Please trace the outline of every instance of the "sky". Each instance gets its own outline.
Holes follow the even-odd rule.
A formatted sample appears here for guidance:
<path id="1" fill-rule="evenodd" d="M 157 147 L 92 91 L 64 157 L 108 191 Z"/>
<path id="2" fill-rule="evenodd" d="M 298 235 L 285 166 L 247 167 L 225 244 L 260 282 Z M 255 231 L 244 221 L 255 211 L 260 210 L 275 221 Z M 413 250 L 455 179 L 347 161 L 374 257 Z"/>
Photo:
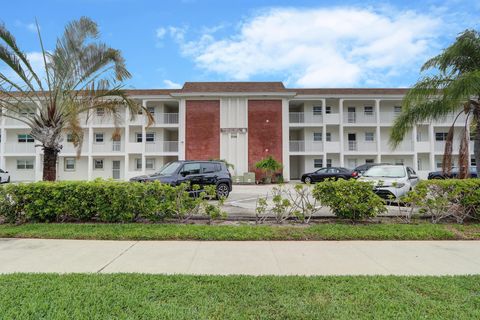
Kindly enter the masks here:
<path id="1" fill-rule="evenodd" d="M 311 87 L 410 87 L 421 77 L 419 70 L 423 63 L 453 42 L 458 34 L 467 28 L 480 30 L 480 1 L 437 0 L 397 1 L 320 1 L 301 0 L 295 1 L 172 0 L 168 1 L 116 0 L 81 0 L 73 1 L 59 0 L 25 1 L 0 0 L 1 11 L 0 19 L 15 36 L 19 45 L 37 68 L 41 65 L 40 49 L 35 24 L 37 19 L 47 51 L 54 48 L 56 38 L 61 35 L 67 22 L 86 15 L 98 23 L 102 41 L 122 52 L 132 76 L 125 84 L 125 88 L 179 88 L 187 81 L 282 81 L 290 88 Z"/>

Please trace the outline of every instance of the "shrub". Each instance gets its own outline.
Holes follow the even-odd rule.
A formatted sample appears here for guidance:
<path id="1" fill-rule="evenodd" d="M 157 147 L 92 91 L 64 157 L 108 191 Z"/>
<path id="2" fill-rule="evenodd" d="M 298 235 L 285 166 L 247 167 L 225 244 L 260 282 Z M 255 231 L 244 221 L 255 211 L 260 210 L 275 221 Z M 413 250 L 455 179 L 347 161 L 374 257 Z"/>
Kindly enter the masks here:
<path id="1" fill-rule="evenodd" d="M 472 218 L 480 218 L 480 179 L 449 179 L 447 180 L 430 180 L 422 181 L 405 197 L 402 200 L 425 215 L 428 215 L 434 224 L 446 218 L 453 218 L 459 223 L 463 223 L 465 219 Z"/>
<path id="2" fill-rule="evenodd" d="M 258 169 L 262 170 L 265 174 L 265 182 L 267 183 L 271 183 L 273 174 L 278 171 L 283 167 L 281 163 L 276 160 L 271 156 L 269 156 L 255 163 L 255 167 Z"/>
<path id="3" fill-rule="evenodd" d="M 314 186 L 313 195 L 322 205 L 329 206 L 333 213 L 340 218 L 355 220 L 363 219 L 369 217 L 374 217 L 381 213 L 386 212 L 385 202 L 373 192 L 373 187 L 371 183 L 350 179 L 352 180 L 339 180 L 337 181 L 327 180 Z"/>
<path id="4" fill-rule="evenodd" d="M 202 192 L 200 196 L 195 198 L 190 196 L 185 185 L 174 187 L 157 182 L 145 183 L 136 183 L 97 180 L 88 182 L 83 181 L 41 182 L 22 184 L 9 184 L 0 188 L 0 219 L 10 223 L 39 222 L 88 221 L 115 222 L 129 222 L 141 220 L 157 221 L 166 218 L 176 218 L 182 221 L 195 215 L 205 215 L 211 218 L 216 218 L 222 215 L 218 205 L 207 204 L 207 192 Z"/>

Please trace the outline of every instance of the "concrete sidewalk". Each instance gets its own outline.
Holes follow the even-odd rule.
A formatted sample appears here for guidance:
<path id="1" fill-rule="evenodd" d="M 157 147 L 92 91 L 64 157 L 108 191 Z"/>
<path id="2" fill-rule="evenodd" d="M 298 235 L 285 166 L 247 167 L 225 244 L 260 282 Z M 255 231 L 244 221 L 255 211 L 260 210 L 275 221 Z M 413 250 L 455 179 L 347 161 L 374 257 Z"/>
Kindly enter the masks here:
<path id="1" fill-rule="evenodd" d="M 212 274 L 221 275 L 234 274 L 257 275 L 445 275 L 480 274 L 480 241 L 274 241 L 217 242 L 195 241 L 107 241 L 73 240 L 7 239 L 0 239 L 0 273 L 27 272 L 53 272 L 68 273 L 72 272 L 105 273 L 128 272 L 149 273 Z"/>

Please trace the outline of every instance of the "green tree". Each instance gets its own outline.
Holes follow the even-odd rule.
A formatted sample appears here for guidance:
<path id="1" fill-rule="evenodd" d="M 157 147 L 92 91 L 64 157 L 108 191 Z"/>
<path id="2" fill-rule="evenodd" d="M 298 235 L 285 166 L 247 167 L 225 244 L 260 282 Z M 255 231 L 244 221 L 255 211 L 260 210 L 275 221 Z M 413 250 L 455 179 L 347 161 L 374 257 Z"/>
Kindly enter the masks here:
<path id="1" fill-rule="evenodd" d="M 468 177 L 469 147 L 469 130 L 474 140 L 474 153 L 476 162 L 477 172 L 480 172 L 480 33 L 474 30 L 466 30 L 457 37 L 455 42 L 438 55 L 430 59 L 422 66 L 421 72 L 427 74 L 412 87 L 404 98 L 402 112 L 395 121 L 390 136 L 390 141 L 393 146 L 397 146 L 403 139 L 406 134 L 415 124 L 425 121 L 433 121 L 444 118 L 448 114 L 455 113 L 456 116 L 448 133 L 443 158 L 442 170 L 448 173 L 452 166 L 452 144 L 454 136 L 454 126 L 462 113 L 466 116 L 460 139 L 459 158 L 460 178 Z"/>
<path id="2" fill-rule="evenodd" d="M 0 73 L 0 105 L 4 117 L 15 119 L 29 126 L 31 136 L 39 141 L 44 153 L 43 162 L 43 180 L 56 180 L 56 165 L 58 154 L 62 150 L 63 134 L 71 134 L 79 157 L 84 134 L 80 125 L 80 114 L 86 114 L 87 118 L 92 111 L 102 107 L 106 114 L 112 117 L 116 128 L 112 138 L 118 138 L 120 134 L 118 127 L 122 111 L 127 107 L 132 118 L 143 108 L 134 101 L 130 99 L 122 88 L 122 82 L 131 76 L 126 67 L 124 59 L 119 51 L 98 40 L 99 34 L 97 24 L 88 18 L 84 17 L 67 24 L 63 36 L 57 39 L 54 51 L 45 50 L 37 24 L 38 37 L 43 59 L 42 71 L 34 70 L 28 57 L 18 46 L 15 38 L 4 25 L 0 23 L 0 60 L 9 73 Z M 150 124 L 153 120 L 152 116 L 145 110 Z"/>
<path id="3" fill-rule="evenodd" d="M 266 182 L 269 183 L 271 182 L 273 174 L 278 171 L 283 167 L 281 163 L 276 160 L 271 156 L 269 156 L 257 162 L 255 165 L 256 168 L 262 170 L 265 174 L 266 178 Z"/>

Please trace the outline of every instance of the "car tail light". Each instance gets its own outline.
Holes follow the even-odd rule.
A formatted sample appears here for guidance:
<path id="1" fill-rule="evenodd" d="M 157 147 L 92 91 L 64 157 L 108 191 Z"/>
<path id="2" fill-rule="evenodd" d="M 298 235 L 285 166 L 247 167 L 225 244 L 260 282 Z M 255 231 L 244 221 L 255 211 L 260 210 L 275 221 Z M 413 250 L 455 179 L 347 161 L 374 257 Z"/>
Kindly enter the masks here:
<path id="1" fill-rule="evenodd" d="M 352 172 L 351 176 L 355 178 L 358 177 L 358 173 L 355 171 L 353 172 Z"/>

